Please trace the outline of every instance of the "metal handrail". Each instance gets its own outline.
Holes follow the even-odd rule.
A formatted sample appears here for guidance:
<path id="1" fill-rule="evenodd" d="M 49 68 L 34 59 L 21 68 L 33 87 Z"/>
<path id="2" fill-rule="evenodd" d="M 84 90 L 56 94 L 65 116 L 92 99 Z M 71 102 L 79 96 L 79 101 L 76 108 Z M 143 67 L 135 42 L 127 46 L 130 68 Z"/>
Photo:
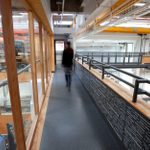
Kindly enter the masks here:
<path id="1" fill-rule="evenodd" d="M 26 70 L 32 66 L 30 64 L 28 65 L 22 69 L 17 72 L 18 75 L 22 73 Z M 0 83 L 0 87 L 7 85 L 8 83 L 7 79 L 5 80 L 4 80 Z"/>
<path id="2" fill-rule="evenodd" d="M 107 59 L 107 63 L 110 64 L 110 63 L 113 64 L 115 60 L 116 65 L 117 64 L 125 64 L 123 65 L 131 63 L 140 64 L 141 64 L 142 58 L 145 54 L 146 53 L 140 52 L 77 52 L 77 54 L 86 56 L 90 58 L 91 56 L 92 60 L 94 58 L 100 58 L 102 63 L 105 60 L 103 59 Z M 123 61 L 122 59 L 120 63 L 120 59 L 118 62 L 118 58 L 123 58 Z M 135 59 L 136 57 L 137 59 L 133 61 L 132 59 Z M 112 62 L 112 58 L 114 59 Z"/>
<path id="3" fill-rule="evenodd" d="M 102 72 L 102 79 L 104 79 L 106 73 L 107 74 L 108 74 L 112 76 L 117 79 L 133 88 L 134 88 L 133 99 L 132 97 L 132 102 L 136 102 L 137 100 L 137 95 L 140 94 L 144 94 L 150 97 L 150 93 L 140 88 L 139 89 L 139 84 L 141 83 L 145 83 L 150 84 L 150 80 L 143 78 L 133 74 L 117 68 L 118 67 L 114 67 L 114 66 L 103 63 L 90 58 L 88 56 L 84 56 L 76 54 L 75 58 L 80 59 L 82 59 L 82 65 L 84 62 L 89 65 L 89 69 L 90 71 L 91 67 L 96 67 L 96 68 L 101 70 Z M 111 69 L 110 68 L 127 75 L 136 79 L 135 81 L 135 85 L 111 73 L 105 70 L 106 68 L 109 69 L 107 68 Z"/>

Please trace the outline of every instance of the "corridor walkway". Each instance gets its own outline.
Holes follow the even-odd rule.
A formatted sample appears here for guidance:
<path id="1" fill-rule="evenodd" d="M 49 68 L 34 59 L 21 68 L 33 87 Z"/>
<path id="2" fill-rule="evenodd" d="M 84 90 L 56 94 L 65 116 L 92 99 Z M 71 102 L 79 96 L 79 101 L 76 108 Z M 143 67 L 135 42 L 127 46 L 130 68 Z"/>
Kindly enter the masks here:
<path id="1" fill-rule="evenodd" d="M 118 139 L 112 130 L 98 110 L 92 100 L 76 75 L 73 76 L 72 88 L 70 93 L 65 86 L 64 73 L 59 69 L 55 74 L 52 87 L 51 95 L 49 101 L 43 132 L 41 143 L 40 150 L 124 150 L 124 147 Z"/>

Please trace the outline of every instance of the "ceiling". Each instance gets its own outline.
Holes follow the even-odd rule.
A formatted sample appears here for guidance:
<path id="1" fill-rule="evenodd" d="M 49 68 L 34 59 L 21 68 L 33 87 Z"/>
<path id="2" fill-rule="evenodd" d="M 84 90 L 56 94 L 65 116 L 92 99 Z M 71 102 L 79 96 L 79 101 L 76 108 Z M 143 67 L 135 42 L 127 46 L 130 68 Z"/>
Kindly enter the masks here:
<path id="1" fill-rule="evenodd" d="M 55 33 L 58 34 L 57 31 L 60 32 L 60 28 L 61 29 L 65 32 L 62 34 L 69 34 L 73 32 L 81 25 L 94 10 L 100 6 L 100 5 L 104 0 L 68 0 L 50 0 L 50 4 L 52 15 L 53 25 Z M 66 29 L 66 28 L 68 28 L 68 33 Z"/>
<path id="2" fill-rule="evenodd" d="M 83 7 L 81 5 L 83 1 L 84 0 L 50 0 L 51 4 L 51 10 L 52 12 L 56 12 L 61 13 L 62 11 L 67 12 L 83 12 Z M 64 2 L 64 10 L 62 10 L 62 6 Z"/>

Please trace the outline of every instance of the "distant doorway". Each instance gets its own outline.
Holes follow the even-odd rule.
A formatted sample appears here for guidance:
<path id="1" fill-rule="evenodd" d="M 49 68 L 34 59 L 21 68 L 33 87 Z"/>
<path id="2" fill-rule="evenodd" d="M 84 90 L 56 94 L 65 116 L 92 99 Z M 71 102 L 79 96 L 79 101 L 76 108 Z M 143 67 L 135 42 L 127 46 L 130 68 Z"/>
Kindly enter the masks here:
<path id="1" fill-rule="evenodd" d="M 55 50 L 56 54 L 55 52 L 56 56 L 55 54 L 56 58 L 55 61 L 56 59 L 56 65 L 59 66 L 61 65 L 62 59 L 62 55 L 64 48 L 64 41 L 62 40 L 56 40 L 55 43 Z"/>

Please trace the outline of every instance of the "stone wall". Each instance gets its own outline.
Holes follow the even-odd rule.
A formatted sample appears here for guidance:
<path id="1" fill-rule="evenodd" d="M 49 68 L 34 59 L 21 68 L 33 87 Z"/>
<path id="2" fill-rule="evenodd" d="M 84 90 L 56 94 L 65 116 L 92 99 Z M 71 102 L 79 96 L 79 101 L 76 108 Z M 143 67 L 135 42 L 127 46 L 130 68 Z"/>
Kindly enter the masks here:
<path id="1" fill-rule="evenodd" d="M 150 120 L 148 119 L 139 112 L 134 108 L 126 101 L 115 92 L 112 90 L 107 86 L 100 80 L 92 74 L 86 69 L 82 66 L 80 64 L 76 63 L 76 73 L 87 90 L 92 97 L 96 104 L 100 110 L 102 112 L 113 129 L 118 136 L 120 140 L 124 143 L 125 147 L 130 150 L 150 150 Z"/>

